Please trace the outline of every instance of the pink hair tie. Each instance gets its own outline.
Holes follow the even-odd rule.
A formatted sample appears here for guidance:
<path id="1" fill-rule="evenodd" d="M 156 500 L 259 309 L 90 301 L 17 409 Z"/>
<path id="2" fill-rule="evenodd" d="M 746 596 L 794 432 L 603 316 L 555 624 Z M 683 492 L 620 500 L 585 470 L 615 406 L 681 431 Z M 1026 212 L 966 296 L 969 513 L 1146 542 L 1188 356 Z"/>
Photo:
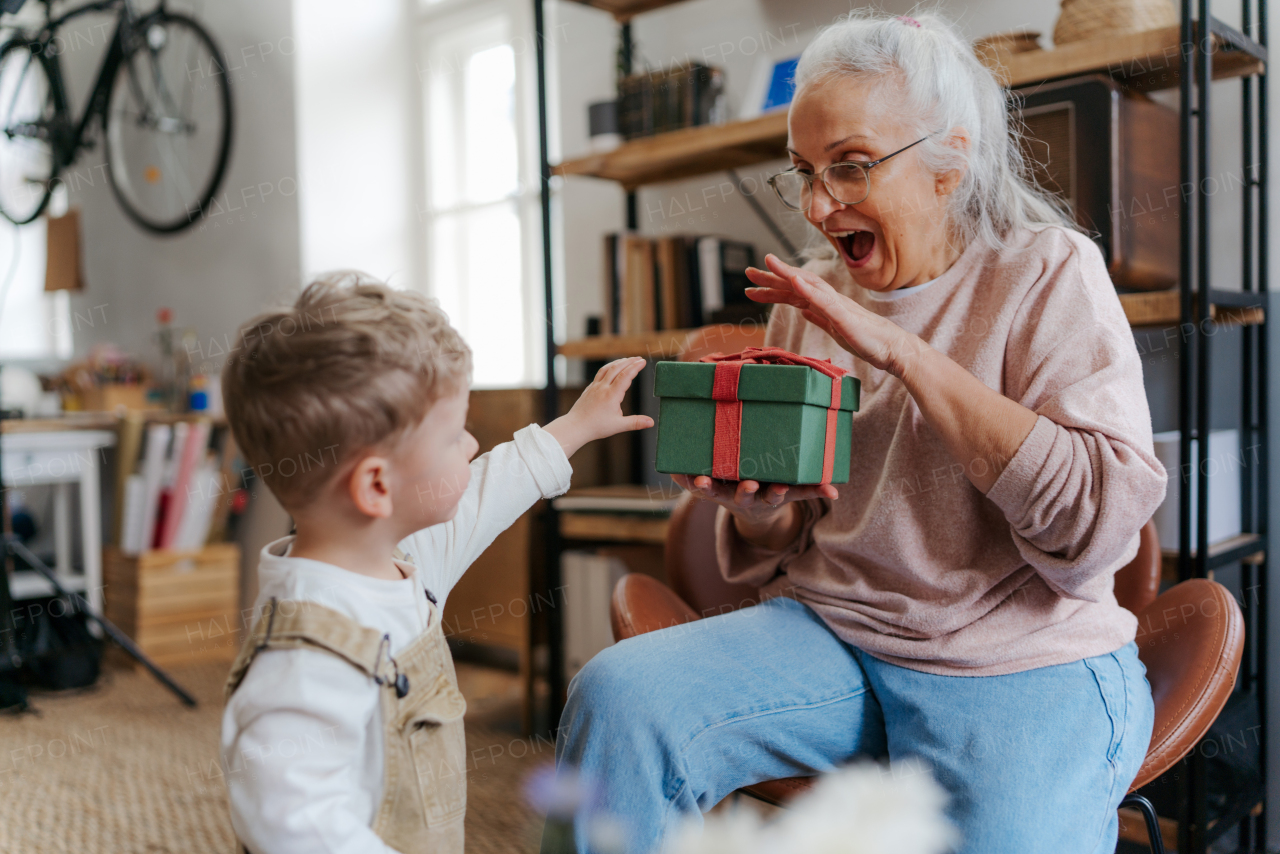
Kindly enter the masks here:
<path id="1" fill-rule="evenodd" d="M 902 21 L 911 25 L 915 26 L 917 28 L 921 28 L 922 26 L 917 20 L 911 17 L 903 16 L 897 16 L 896 20 Z"/>

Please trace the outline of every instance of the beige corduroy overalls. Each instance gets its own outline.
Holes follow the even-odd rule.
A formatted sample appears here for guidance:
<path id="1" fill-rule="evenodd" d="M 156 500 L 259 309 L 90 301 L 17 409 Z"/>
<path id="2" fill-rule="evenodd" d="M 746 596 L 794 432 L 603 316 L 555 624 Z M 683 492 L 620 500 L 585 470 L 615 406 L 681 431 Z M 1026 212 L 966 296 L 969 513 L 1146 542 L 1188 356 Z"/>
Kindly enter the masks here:
<path id="1" fill-rule="evenodd" d="M 465 701 L 458 688 L 453 663 L 438 617 L 421 636 L 393 658 L 389 653 L 390 637 L 315 602 L 273 599 L 267 604 L 233 665 L 224 690 L 227 701 L 241 683 L 256 654 L 265 649 L 315 649 L 335 655 L 373 678 L 379 686 L 383 728 L 384 760 L 383 791 L 372 822 L 372 830 L 390 847 L 404 854 L 463 854 L 466 789 L 464 715 Z M 238 839 L 236 852 L 249 850 Z"/>

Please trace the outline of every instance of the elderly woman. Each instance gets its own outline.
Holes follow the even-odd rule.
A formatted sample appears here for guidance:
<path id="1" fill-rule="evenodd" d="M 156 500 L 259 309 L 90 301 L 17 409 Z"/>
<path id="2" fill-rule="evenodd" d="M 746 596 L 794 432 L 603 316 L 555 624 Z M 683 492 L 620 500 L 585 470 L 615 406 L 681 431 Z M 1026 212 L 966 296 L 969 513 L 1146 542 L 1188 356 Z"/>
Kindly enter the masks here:
<path id="1" fill-rule="evenodd" d="M 854 423 L 855 450 L 848 484 L 799 487 L 683 477 L 684 487 L 721 505 L 716 531 L 720 570 L 728 580 L 761 586 L 761 605 L 624 641 L 593 659 L 571 683 L 557 757 L 598 781 L 600 807 L 622 823 L 632 852 L 649 852 L 677 820 L 704 812 L 738 787 L 769 779 L 821 773 L 864 754 L 926 765 L 949 792 L 964 852 L 1113 852 L 1117 837 L 1117 808 L 1149 748 L 1154 705 L 1134 641 L 1137 620 L 1113 598 L 1113 574 L 1137 553 L 1137 533 L 1163 498 L 1167 474 L 1155 457 L 1138 353 L 1098 249 L 1027 179 L 1001 88 L 950 24 L 935 17 L 897 18 L 858 13 L 824 30 L 800 59 L 789 120 L 790 168 L 771 180 L 781 199 L 820 232 L 828 250 L 799 270 L 770 256 L 767 271 L 751 270 L 752 299 L 775 304 L 766 343 L 837 363 L 861 379 L 864 398 Z M 580 850 L 594 849 L 584 821 L 576 830 Z"/>

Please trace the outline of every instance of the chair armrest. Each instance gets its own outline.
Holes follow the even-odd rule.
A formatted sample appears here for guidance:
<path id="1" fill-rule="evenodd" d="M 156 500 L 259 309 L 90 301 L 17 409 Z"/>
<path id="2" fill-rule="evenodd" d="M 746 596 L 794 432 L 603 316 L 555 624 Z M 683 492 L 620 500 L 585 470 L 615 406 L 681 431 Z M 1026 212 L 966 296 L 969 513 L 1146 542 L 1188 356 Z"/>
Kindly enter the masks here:
<path id="1" fill-rule="evenodd" d="M 613 593 L 611 604 L 611 624 L 615 642 L 660 629 L 682 624 L 699 619 L 699 615 L 682 600 L 668 587 L 650 576 L 639 573 L 630 573 L 618 580 Z"/>

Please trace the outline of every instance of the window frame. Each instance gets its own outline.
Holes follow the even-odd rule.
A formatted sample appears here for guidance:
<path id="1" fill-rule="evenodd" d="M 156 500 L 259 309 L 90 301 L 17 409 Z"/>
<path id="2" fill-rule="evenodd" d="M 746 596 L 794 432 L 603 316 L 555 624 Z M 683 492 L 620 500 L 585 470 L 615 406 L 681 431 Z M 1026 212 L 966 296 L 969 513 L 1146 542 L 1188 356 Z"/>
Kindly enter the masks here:
<path id="1" fill-rule="evenodd" d="M 520 227 L 520 260 L 523 346 L 517 349 L 523 368 L 515 382 L 490 382 L 481 377 L 474 388 L 541 388 L 546 382 L 545 326 L 546 306 L 542 279 L 541 186 L 536 85 L 536 72 L 532 14 L 528 3 L 518 0 L 419 0 L 415 9 L 411 39 L 415 66 L 418 142 L 421 181 L 417 193 L 417 226 L 423 249 L 419 258 L 419 278 L 428 296 L 442 292 L 435 278 L 433 262 L 441 248 L 433 245 L 435 224 L 444 217 L 461 217 L 468 213 L 501 204 L 512 204 Z M 504 19 L 505 32 L 494 44 L 511 44 L 515 63 L 515 127 L 518 164 L 515 191 L 490 202 L 455 201 L 438 207 L 433 204 L 431 184 L 434 165 L 430 137 L 432 68 L 442 60 L 432 55 L 432 42 L 493 19 Z M 460 318 L 457 324 L 465 337 L 472 318 Z M 460 129 L 455 139 L 462 139 L 465 132 Z"/>

